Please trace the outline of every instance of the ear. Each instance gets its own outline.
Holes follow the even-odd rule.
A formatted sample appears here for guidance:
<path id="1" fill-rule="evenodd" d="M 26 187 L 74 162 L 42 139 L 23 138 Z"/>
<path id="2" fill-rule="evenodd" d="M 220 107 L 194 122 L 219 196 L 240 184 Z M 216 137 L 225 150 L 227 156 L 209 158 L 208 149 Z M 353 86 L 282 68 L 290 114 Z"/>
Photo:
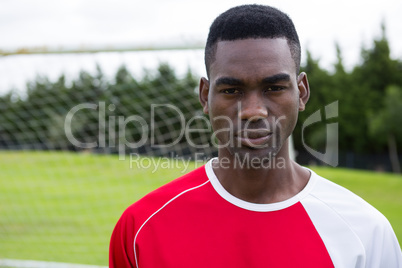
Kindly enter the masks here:
<path id="1" fill-rule="evenodd" d="M 203 112 L 207 115 L 209 111 L 208 106 L 209 85 L 209 81 L 204 77 L 203 76 L 200 80 L 199 89 L 199 98 L 200 102 L 203 107 Z"/>
<path id="2" fill-rule="evenodd" d="M 299 94 L 299 111 L 304 111 L 305 109 L 306 103 L 308 102 L 310 94 L 309 84 L 308 83 L 307 74 L 303 72 L 301 73 L 300 73 L 297 80 L 298 84 Z"/>

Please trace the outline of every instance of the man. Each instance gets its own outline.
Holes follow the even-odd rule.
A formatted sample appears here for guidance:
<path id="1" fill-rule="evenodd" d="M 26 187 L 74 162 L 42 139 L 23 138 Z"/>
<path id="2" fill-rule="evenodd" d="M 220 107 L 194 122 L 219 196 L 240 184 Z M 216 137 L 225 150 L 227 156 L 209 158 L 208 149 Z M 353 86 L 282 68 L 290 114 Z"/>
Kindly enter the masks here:
<path id="1" fill-rule="evenodd" d="M 247 5 L 233 8 L 220 15 L 211 26 L 205 50 L 205 61 L 208 78 L 201 78 L 199 97 L 205 113 L 209 115 L 215 137 L 218 141 L 218 158 L 211 160 L 205 165 L 147 195 L 126 210 L 115 227 L 110 243 L 110 267 L 162 268 L 167 267 L 177 268 L 252 267 L 402 267 L 401 251 L 395 235 L 389 223 L 384 216 L 364 201 L 344 188 L 336 185 L 294 162 L 289 158 L 288 141 L 297 121 L 298 112 L 304 110 L 309 97 L 309 88 L 306 73 L 299 73 L 300 59 L 300 44 L 294 25 L 288 16 L 276 9 L 267 6 Z"/>

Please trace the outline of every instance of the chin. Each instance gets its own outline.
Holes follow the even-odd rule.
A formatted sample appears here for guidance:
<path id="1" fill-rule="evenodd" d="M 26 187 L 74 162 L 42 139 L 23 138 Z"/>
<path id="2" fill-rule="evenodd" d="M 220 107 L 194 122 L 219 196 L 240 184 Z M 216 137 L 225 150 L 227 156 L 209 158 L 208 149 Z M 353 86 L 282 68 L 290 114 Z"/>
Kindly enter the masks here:
<path id="1" fill-rule="evenodd" d="M 279 153 L 279 149 L 273 148 L 264 149 L 242 148 L 238 148 L 238 149 L 231 152 L 231 156 L 232 155 L 234 160 L 237 164 L 241 164 L 243 166 L 253 166 L 251 167 L 258 166 L 268 166 L 271 162 L 275 161 L 275 159 Z"/>

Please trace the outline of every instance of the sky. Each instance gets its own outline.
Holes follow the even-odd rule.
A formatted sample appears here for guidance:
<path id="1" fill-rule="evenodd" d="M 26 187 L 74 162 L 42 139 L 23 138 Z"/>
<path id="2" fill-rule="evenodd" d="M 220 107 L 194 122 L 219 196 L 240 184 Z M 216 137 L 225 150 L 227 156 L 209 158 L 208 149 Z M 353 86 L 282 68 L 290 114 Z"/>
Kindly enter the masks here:
<path id="1" fill-rule="evenodd" d="M 269 4 L 282 10 L 291 17 L 298 31 L 303 51 L 307 49 L 312 52 L 313 57 L 318 58 L 323 66 L 329 68 L 335 62 L 335 41 L 341 46 L 346 67 L 355 65 L 359 60 L 361 47 L 370 47 L 374 38 L 381 37 L 381 22 L 385 21 L 387 37 L 390 43 L 392 57 L 402 59 L 402 1 L 398 0 L 328 0 L 324 1 L 314 0 L 290 0 L 254 1 L 220 0 L 187 1 L 183 0 L 149 0 L 145 1 L 131 0 L 35 0 L 0 0 L 0 50 L 14 50 L 25 47 L 44 47 L 61 49 L 90 47 L 157 46 L 204 44 L 210 25 L 216 16 L 233 6 L 250 3 Z M 7 69 L 18 73 L 18 68 L 6 64 L 25 64 L 27 69 L 40 69 L 44 66 L 31 67 L 19 57 L 0 57 L 0 76 L 7 77 Z M 13 74 L 14 79 L 23 79 Z"/>

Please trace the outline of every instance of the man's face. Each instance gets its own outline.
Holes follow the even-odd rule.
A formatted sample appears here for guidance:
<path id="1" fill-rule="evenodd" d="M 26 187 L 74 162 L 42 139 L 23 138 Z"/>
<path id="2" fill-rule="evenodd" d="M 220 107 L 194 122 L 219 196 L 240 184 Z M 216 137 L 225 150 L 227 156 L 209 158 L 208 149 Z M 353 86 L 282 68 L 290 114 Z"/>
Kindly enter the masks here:
<path id="1" fill-rule="evenodd" d="M 231 41 L 221 41 L 217 43 L 215 60 L 210 66 L 210 80 L 201 79 L 200 90 L 200 98 L 205 113 L 209 115 L 214 133 L 219 143 L 219 157 L 229 157 L 238 154 L 241 160 L 246 155 L 253 158 L 265 158 L 278 155 L 283 145 L 294 129 L 297 119 L 299 110 L 303 110 L 308 97 L 308 83 L 304 73 L 296 77 L 296 67 L 291 55 L 286 39 L 281 38 L 273 39 L 250 39 Z"/>

